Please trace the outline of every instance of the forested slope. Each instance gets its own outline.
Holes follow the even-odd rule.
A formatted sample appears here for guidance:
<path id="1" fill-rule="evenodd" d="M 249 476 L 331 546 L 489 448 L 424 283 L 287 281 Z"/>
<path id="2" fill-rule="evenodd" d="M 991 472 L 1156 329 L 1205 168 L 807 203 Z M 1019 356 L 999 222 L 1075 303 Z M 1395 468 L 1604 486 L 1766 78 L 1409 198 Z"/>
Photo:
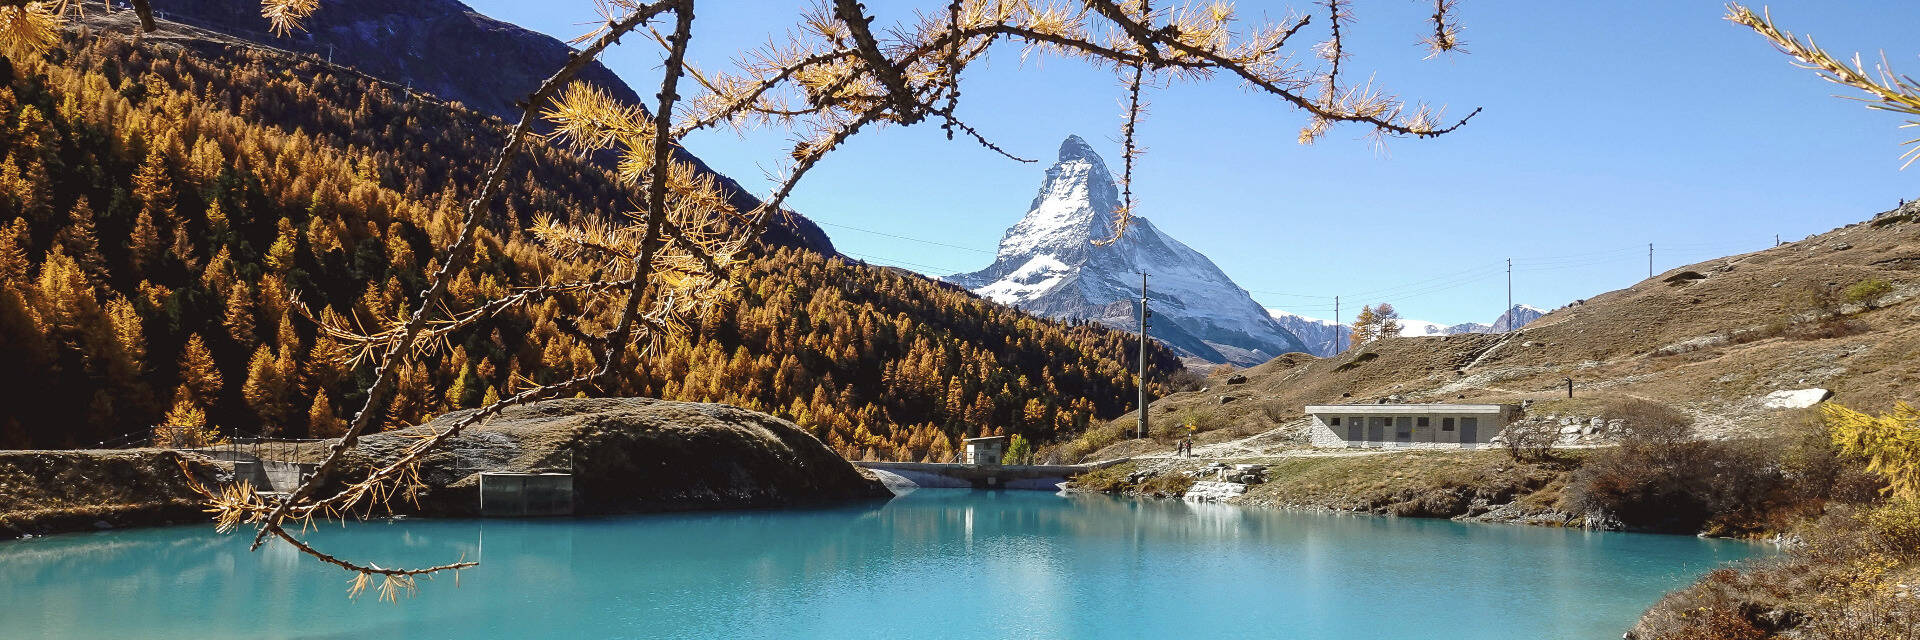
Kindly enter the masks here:
<path id="1" fill-rule="evenodd" d="M 155 424 L 201 424 L 220 434 L 328 435 L 339 429 L 370 374 L 297 312 L 296 299 L 316 316 L 337 315 L 370 326 L 407 309 L 435 252 L 455 230 L 460 208 L 505 128 L 501 121 L 434 100 L 418 99 L 359 74 L 318 62 L 240 46 L 133 43 L 102 38 L 55 52 L 66 64 L 0 63 L 0 362 L 0 447 L 85 446 Z M 1039 320 L 921 277 L 784 247 L 750 263 L 735 298 L 649 351 L 646 364 L 601 393 L 734 403 L 794 418 L 847 455 L 921 459 L 947 455 L 960 435 L 989 429 L 1044 439 L 1121 413 L 1134 393 L 1127 336 L 1101 327 Z M 580 311 L 573 299 L 557 294 L 529 311 L 495 317 L 406 368 L 392 411 L 405 424 L 594 366 L 570 321 Z M 552 257 L 518 230 L 536 213 L 564 217 L 606 212 L 629 198 L 603 170 L 537 144 L 515 171 L 471 268 L 451 286 L 452 307 L 464 308 L 553 274 L 590 269 Z M 1156 367 L 1178 367 L 1169 351 L 1154 350 Z"/>

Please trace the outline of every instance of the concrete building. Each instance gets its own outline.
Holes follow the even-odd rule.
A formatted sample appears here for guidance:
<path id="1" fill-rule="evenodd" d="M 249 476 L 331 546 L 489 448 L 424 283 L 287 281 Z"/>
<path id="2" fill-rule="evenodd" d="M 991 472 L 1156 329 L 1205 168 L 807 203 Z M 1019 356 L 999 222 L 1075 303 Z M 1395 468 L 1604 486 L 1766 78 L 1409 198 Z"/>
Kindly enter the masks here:
<path id="1" fill-rule="evenodd" d="M 997 466 L 1001 464 L 1008 438 L 1004 436 L 993 436 L 991 437 L 969 438 L 963 439 L 965 450 L 964 464 Z"/>
<path id="2" fill-rule="evenodd" d="M 1461 449 L 1481 448 L 1521 415 L 1521 406 L 1506 404 L 1342 404 L 1338 405 L 1307 405 L 1303 410 L 1311 418 L 1310 441 L 1316 447 L 1354 448 Z"/>

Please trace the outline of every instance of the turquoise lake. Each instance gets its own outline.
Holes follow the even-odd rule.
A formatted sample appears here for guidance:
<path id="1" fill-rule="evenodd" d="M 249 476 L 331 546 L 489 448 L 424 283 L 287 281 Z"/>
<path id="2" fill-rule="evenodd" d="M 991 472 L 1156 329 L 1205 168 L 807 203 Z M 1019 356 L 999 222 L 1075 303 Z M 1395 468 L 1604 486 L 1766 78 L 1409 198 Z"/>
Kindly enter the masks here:
<path id="1" fill-rule="evenodd" d="M 368 595 L 348 601 L 346 574 L 274 544 L 249 554 L 249 535 L 218 535 L 207 525 L 62 535 L 0 544 L 0 638 L 847 638 L 1281 638 L 1326 639 L 1435 638 L 1483 639 L 1616 638 L 1660 595 L 1719 565 L 1770 552 L 1767 546 L 1680 536 L 1610 533 L 1430 520 L 1338 516 L 1089 495 L 925 489 L 888 502 L 829 508 L 543 520 L 403 520 L 321 528 L 310 535 L 324 550 L 388 566 L 438 564 L 466 556 L 482 566 L 421 584 L 417 594 L 396 604 Z"/>

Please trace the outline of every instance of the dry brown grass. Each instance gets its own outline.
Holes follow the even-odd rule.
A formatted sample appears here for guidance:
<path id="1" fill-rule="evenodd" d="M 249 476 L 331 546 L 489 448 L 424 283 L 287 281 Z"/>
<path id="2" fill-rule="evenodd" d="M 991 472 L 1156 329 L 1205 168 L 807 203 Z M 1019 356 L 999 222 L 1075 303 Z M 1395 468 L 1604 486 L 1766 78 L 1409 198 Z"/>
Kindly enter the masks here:
<path id="1" fill-rule="evenodd" d="M 217 464 L 196 456 L 165 450 L 85 450 L 77 451 L 0 451 L 0 539 L 33 533 L 91 529 L 99 521 L 120 525 L 201 519 L 199 495 L 192 491 L 183 467 L 194 471 L 204 483 L 221 470 Z"/>
<path id="2" fill-rule="evenodd" d="M 1555 463 L 1516 463 L 1498 451 L 1421 451 L 1364 455 L 1288 458 L 1268 461 L 1268 483 L 1253 487 L 1243 500 L 1251 504 L 1379 513 L 1405 516 L 1450 517 L 1465 513 L 1476 498 L 1499 505 L 1553 487 L 1573 460 Z M 1533 500 L 1548 509 L 1558 497 Z"/>
<path id="3" fill-rule="evenodd" d="M 1465 335 L 1381 340 L 1328 359 L 1293 353 L 1242 371 L 1248 383 L 1171 395 L 1156 401 L 1153 417 L 1215 406 L 1217 429 L 1251 429 L 1297 415 L 1305 404 L 1375 401 L 1397 395 L 1409 402 L 1538 402 L 1532 412 L 1594 415 L 1578 405 L 1596 397 L 1646 397 L 1691 412 L 1718 412 L 1723 406 L 1752 404 L 1769 391 L 1819 386 L 1835 391 L 1837 401 L 1866 410 L 1886 410 L 1920 384 L 1920 262 L 1920 224 L 1857 225 L 1773 248 L 1690 265 L 1556 311 L 1512 335 Z M 1874 310 L 1837 302 L 1846 315 L 1833 323 L 1785 321 L 1808 313 L 1800 292 L 1838 288 L 1878 279 L 1894 291 L 1877 300 Z M 1729 416 L 1714 428 L 1755 434 L 1770 429 L 1773 418 L 1755 413 Z M 1124 449 L 1113 440 L 1084 448 L 1090 457 L 1108 457 Z M 1682 270 L 1706 276 L 1675 287 L 1662 280 Z M 1575 379 L 1577 398 L 1566 400 L 1564 380 Z M 1218 394 L 1241 396 L 1235 403 L 1218 405 Z M 1131 414 L 1113 421 L 1131 425 Z"/>

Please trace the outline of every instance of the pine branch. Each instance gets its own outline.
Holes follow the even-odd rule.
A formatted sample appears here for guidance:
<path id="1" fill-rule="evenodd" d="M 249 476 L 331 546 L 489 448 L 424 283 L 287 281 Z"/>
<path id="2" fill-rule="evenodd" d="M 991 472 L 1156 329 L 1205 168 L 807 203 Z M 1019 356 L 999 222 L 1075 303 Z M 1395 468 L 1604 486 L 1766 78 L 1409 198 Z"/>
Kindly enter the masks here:
<path id="1" fill-rule="evenodd" d="M 872 18 L 864 15 L 864 6 L 857 0 L 835 0 L 835 12 L 837 17 L 846 24 L 857 46 L 857 51 L 867 63 L 868 70 L 878 78 L 892 99 L 897 121 L 904 125 L 914 124 L 921 119 L 923 111 L 919 102 L 915 100 L 902 77 L 900 68 L 888 60 L 880 48 L 870 29 Z"/>
<path id="2" fill-rule="evenodd" d="M 380 420 L 381 408 L 397 382 L 397 367 L 413 344 L 415 337 L 426 327 L 429 315 L 455 275 L 471 257 L 476 233 L 487 207 L 503 184 L 508 166 L 524 149 L 531 134 L 537 108 L 548 101 L 601 53 L 625 34 L 656 15 L 677 7 L 680 3 L 675 0 L 664 0 L 635 9 L 621 19 L 609 23 L 604 33 L 585 49 L 571 54 L 567 63 L 538 87 L 522 105 L 522 116 L 509 136 L 508 141 L 496 154 L 476 196 L 470 201 L 459 233 L 451 246 L 442 252 L 445 258 L 395 342 L 382 356 L 365 402 L 340 440 L 331 447 L 329 453 L 310 478 L 286 497 L 264 521 L 250 547 L 256 550 L 272 530 L 277 530 L 288 509 L 308 497 L 331 473 L 364 433 Z"/>

